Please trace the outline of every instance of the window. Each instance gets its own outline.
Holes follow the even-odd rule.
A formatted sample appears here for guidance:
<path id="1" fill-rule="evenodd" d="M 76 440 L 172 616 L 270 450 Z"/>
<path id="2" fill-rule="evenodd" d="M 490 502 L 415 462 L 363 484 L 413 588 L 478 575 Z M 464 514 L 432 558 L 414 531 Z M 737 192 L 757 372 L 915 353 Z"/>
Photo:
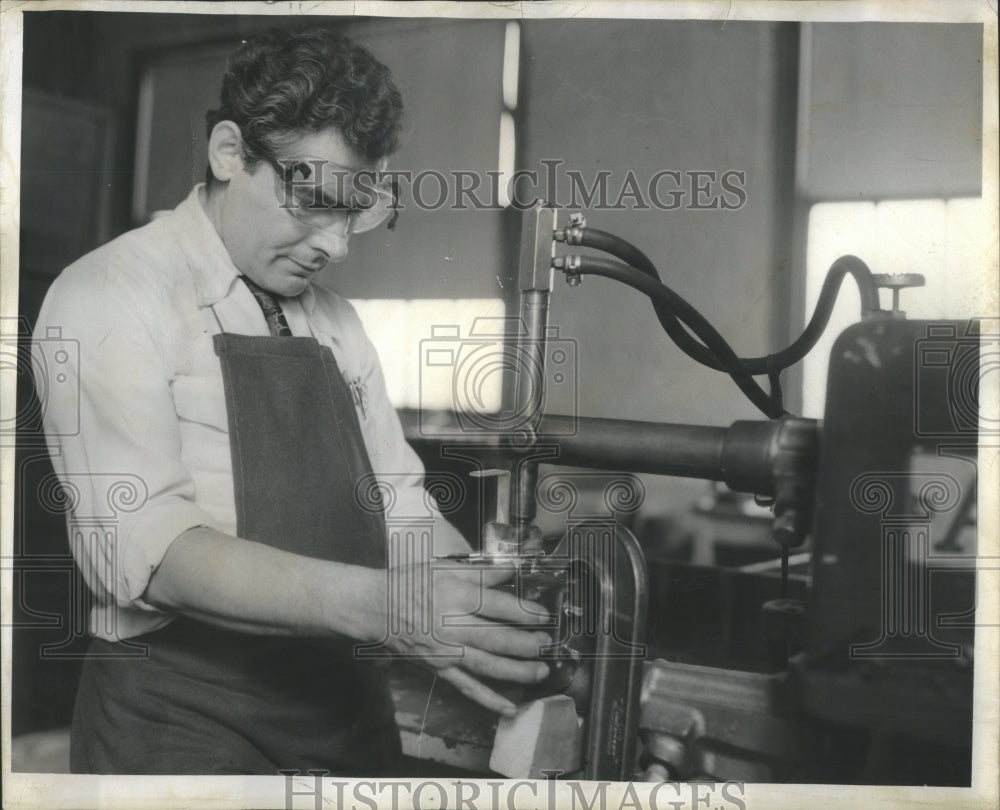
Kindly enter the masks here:
<path id="1" fill-rule="evenodd" d="M 889 200 L 878 202 L 833 202 L 816 204 L 809 210 L 806 267 L 806 314 L 810 317 L 829 266 L 842 255 L 853 254 L 863 260 L 874 273 L 920 273 L 927 279 L 924 287 L 902 291 L 900 305 L 910 319 L 964 319 L 985 315 L 994 310 L 996 278 L 990 270 L 995 244 L 993 237 L 995 224 L 982 197 L 953 199 Z M 859 320 L 860 302 L 855 284 L 846 278 L 829 324 L 820 342 L 803 361 L 803 416 L 817 418 L 823 415 L 828 360 L 834 340 L 845 327 Z M 890 292 L 882 291 L 881 307 L 891 308 Z"/>
<path id="2" fill-rule="evenodd" d="M 500 411 L 502 391 L 505 304 L 501 299 L 366 299 L 352 301 L 380 358 L 391 403 L 397 408 L 436 410 L 468 410 L 485 413 Z"/>

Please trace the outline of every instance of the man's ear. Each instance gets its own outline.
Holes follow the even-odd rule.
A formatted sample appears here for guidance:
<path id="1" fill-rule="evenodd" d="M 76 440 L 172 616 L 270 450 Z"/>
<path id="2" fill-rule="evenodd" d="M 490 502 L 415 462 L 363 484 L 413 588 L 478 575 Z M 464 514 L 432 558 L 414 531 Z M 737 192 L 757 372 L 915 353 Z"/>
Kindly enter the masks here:
<path id="1" fill-rule="evenodd" d="M 209 166 L 215 179 L 222 182 L 229 182 L 243 167 L 242 135 L 239 128 L 233 121 L 223 120 L 215 125 L 210 136 L 208 146 L 208 156 Z"/>

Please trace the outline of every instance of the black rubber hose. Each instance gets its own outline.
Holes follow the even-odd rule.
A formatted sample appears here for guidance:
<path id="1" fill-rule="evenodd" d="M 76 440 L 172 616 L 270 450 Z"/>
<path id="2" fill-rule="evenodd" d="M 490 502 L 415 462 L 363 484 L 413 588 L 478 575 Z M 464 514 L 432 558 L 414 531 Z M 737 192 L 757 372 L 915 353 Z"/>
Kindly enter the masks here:
<path id="1" fill-rule="evenodd" d="M 584 247 L 597 249 L 616 257 L 658 281 L 662 280 L 655 266 L 643 252 L 627 241 L 607 232 L 589 228 L 581 228 L 579 244 Z M 717 370 L 723 370 L 722 366 L 714 355 L 688 332 L 665 302 L 654 299 L 653 306 L 660 324 L 671 339 L 683 352 L 696 361 Z"/>
<path id="2" fill-rule="evenodd" d="M 862 317 L 879 310 L 878 288 L 869 267 L 858 257 L 851 255 L 846 255 L 837 259 L 827 272 L 812 317 L 800 336 L 788 347 L 773 356 L 779 369 L 787 368 L 800 360 L 813 348 L 828 324 L 843 280 L 849 273 L 855 279 L 860 293 Z M 759 360 L 767 358 L 753 358 L 750 363 L 755 363 Z"/>
<path id="3" fill-rule="evenodd" d="M 671 314 L 685 324 L 723 364 L 723 368 L 751 401 L 769 418 L 777 418 L 785 414 L 784 410 L 776 406 L 769 395 L 761 388 L 742 364 L 732 348 L 710 323 L 687 301 L 661 282 L 628 265 L 597 257 L 581 257 L 580 266 L 573 271 L 583 275 L 599 275 L 619 281 L 643 293 L 669 310 Z"/>
<path id="4" fill-rule="evenodd" d="M 811 319 L 802 333 L 791 345 L 773 355 L 738 359 L 750 374 L 775 374 L 799 362 L 815 345 L 828 324 L 843 280 L 849 274 L 854 277 L 860 291 L 862 315 L 879 309 L 877 288 L 870 270 L 864 262 L 855 256 L 846 255 L 836 260 L 827 273 Z M 604 251 L 622 260 L 653 279 L 660 281 L 660 276 L 652 262 L 637 248 L 621 238 L 596 229 L 584 228 L 581 232 L 580 245 Z M 683 352 L 696 361 L 716 370 L 726 371 L 727 367 L 710 349 L 691 336 L 665 303 L 654 300 L 654 309 L 663 328 Z"/>

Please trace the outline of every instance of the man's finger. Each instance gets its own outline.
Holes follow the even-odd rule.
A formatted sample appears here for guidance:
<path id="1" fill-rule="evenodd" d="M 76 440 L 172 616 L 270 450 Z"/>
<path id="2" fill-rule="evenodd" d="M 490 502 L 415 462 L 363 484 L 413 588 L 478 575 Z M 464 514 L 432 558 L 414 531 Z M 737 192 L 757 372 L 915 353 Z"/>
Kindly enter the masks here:
<path id="1" fill-rule="evenodd" d="M 477 614 L 483 616 L 516 625 L 532 626 L 552 624 L 552 616 L 546 608 L 536 602 L 526 599 L 515 593 L 486 588 L 482 592 L 481 604 Z"/>
<path id="2" fill-rule="evenodd" d="M 511 562 L 501 561 L 487 566 L 472 566 L 436 563 L 434 573 L 446 574 L 454 577 L 470 585 L 487 588 L 496 586 L 513 579 L 519 568 Z"/>
<path id="3" fill-rule="evenodd" d="M 475 702 L 498 714 L 511 715 L 516 713 L 517 707 L 509 700 L 483 684 L 467 673 L 455 667 L 440 669 L 437 673 L 441 678 L 450 682 L 464 695 Z"/>
<path id="4" fill-rule="evenodd" d="M 442 572 L 442 578 L 433 580 L 432 595 L 446 594 L 457 602 L 465 603 L 468 613 L 495 619 L 516 626 L 540 626 L 552 625 L 553 619 L 544 606 L 520 596 L 516 590 L 495 590 L 491 586 L 508 579 L 513 567 L 501 565 L 499 571 L 492 567 L 456 574 L 452 571 Z"/>
<path id="5" fill-rule="evenodd" d="M 497 679 L 519 683 L 534 684 L 544 679 L 550 673 L 547 664 L 537 661 L 526 661 L 509 658 L 493 654 L 480 649 L 468 648 L 461 666 L 474 674 Z"/>
<path id="6" fill-rule="evenodd" d="M 524 658 L 538 658 L 543 650 L 553 644 L 552 637 L 546 633 L 538 631 L 527 631 L 465 614 L 467 615 L 442 616 L 441 627 L 446 633 L 445 637 L 449 643 L 462 643 L 472 647 L 503 655 Z"/>
<path id="7" fill-rule="evenodd" d="M 481 580 L 483 587 L 492 587 L 503 583 L 512 579 L 518 568 L 513 563 L 507 564 L 501 562 L 497 562 L 492 565 L 478 569 L 482 575 Z"/>

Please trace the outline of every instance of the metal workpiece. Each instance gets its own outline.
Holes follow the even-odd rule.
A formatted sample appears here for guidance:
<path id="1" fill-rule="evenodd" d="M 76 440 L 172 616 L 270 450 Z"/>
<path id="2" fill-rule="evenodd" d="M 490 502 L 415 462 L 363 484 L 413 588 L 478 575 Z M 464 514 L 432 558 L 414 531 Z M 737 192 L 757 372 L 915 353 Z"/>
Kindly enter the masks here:
<path id="1" fill-rule="evenodd" d="M 496 481 L 496 509 L 495 520 L 489 521 L 483 526 L 482 545 L 482 554 L 487 557 L 512 557 L 537 554 L 542 550 L 542 533 L 531 521 L 511 522 L 510 496 L 511 492 L 511 474 L 509 470 L 495 469 L 473 471 L 469 474 L 475 477 L 492 479 Z"/>
<path id="2" fill-rule="evenodd" d="M 470 472 L 471 477 L 495 480 L 495 519 L 487 521 L 482 528 L 481 552 L 484 557 L 495 558 L 528 557 L 542 553 L 543 537 L 541 531 L 534 523 L 536 506 L 535 491 L 537 484 L 537 460 L 521 458 L 512 460 L 511 469 L 484 469 Z M 524 488 L 530 487 L 530 497 L 525 497 Z M 518 485 L 512 485 L 512 480 L 516 480 Z"/>

